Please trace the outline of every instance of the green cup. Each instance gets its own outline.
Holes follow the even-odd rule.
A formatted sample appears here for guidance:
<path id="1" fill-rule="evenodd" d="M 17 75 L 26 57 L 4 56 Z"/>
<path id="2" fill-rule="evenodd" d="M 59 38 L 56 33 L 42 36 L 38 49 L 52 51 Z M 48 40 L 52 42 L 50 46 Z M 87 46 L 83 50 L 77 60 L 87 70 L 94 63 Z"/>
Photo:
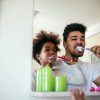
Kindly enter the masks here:
<path id="1" fill-rule="evenodd" d="M 61 76 L 56 76 L 55 79 L 55 91 L 58 92 L 62 92 L 67 91 L 67 80 L 66 76 L 60 75 Z"/>
<path id="2" fill-rule="evenodd" d="M 36 79 L 36 91 L 42 91 L 42 68 L 41 68 L 37 70 Z"/>
<path id="3" fill-rule="evenodd" d="M 43 92 L 50 91 L 55 91 L 55 77 L 53 75 L 52 69 L 48 66 L 46 67 L 44 67 L 42 71 L 42 90 Z"/>

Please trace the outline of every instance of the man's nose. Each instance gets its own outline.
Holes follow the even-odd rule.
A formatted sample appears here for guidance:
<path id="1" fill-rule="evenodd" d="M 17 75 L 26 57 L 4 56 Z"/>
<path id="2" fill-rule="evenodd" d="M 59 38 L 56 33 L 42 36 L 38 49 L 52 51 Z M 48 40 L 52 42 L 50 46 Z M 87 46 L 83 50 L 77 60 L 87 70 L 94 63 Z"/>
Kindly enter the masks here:
<path id="1" fill-rule="evenodd" d="M 83 42 L 81 41 L 83 40 L 79 39 L 76 41 L 80 44 Z"/>

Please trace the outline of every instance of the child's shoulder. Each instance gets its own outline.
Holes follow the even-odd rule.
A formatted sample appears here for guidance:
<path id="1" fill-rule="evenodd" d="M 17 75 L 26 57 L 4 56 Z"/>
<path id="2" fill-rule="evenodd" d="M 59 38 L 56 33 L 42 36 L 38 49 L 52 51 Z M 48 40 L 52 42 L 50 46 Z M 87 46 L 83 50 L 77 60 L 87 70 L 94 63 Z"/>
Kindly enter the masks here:
<path id="1" fill-rule="evenodd" d="M 66 65 L 65 62 L 60 59 L 59 60 L 58 58 L 54 64 L 53 68 L 58 68 L 59 69 Z"/>
<path id="2" fill-rule="evenodd" d="M 55 63 L 54 62 L 54 66 L 58 66 L 62 64 L 62 63 L 61 59 L 57 59 Z"/>

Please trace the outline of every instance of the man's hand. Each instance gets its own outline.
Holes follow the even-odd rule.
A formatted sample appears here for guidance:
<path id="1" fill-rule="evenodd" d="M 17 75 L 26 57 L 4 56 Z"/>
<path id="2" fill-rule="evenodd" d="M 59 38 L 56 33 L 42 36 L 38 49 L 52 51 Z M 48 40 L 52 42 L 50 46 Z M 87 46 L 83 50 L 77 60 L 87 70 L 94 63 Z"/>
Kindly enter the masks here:
<path id="1" fill-rule="evenodd" d="M 85 100 L 84 92 L 82 90 L 78 89 L 74 89 L 70 91 L 70 93 L 72 100 Z"/>
<path id="2" fill-rule="evenodd" d="M 92 47 L 91 50 L 99 59 L 100 57 L 100 45 L 96 45 Z"/>

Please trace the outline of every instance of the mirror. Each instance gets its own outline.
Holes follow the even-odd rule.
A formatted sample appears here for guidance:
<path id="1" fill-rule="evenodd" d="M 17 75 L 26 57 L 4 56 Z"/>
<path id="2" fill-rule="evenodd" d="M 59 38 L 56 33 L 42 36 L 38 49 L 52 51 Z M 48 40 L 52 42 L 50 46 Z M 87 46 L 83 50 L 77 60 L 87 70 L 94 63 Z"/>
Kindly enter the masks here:
<path id="1" fill-rule="evenodd" d="M 86 37 L 87 47 L 90 47 L 96 44 L 100 45 L 100 15 L 99 10 L 100 8 L 99 3 L 100 5 L 100 0 L 85 0 L 87 1 L 78 0 L 72 1 L 74 0 L 56 0 L 52 1 L 48 0 L 34 0 L 34 7 L 35 11 L 34 16 L 34 31 L 33 38 L 36 34 L 36 33 L 40 31 L 41 30 L 51 31 L 59 34 L 62 41 L 62 34 L 65 26 L 68 24 L 75 22 L 81 23 L 85 25 L 88 29 L 86 33 Z M 88 62 L 86 61 L 91 62 L 91 53 L 86 51 L 83 57 L 79 59 L 81 59 L 83 61 Z M 32 70 L 33 70 L 40 67 L 39 63 L 38 65 L 33 59 L 33 63 Z M 65 54 L 64 53 L 64 49 L 62 43 L 61 44 L 61 55 Z"/>

